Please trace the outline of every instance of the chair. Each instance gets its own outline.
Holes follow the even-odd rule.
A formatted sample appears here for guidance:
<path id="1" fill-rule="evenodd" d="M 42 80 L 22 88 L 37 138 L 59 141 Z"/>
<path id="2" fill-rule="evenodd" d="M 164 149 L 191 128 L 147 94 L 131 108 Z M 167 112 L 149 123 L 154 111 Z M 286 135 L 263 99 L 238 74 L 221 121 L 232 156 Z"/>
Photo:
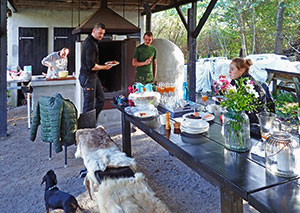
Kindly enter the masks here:
<path id="1" fill-rule="evenodd" d="M 69 100 L 63 98 L 60 94 L 56 94 L 52 97 L 48 97 L 44 96 L 40 97 L 36 106 L 33 117 L 32 122 L 32 126 L 30 136 L 30 138 L 33 142 L 36 138 L 37 130 L 39 125 L 41 124 L 41 138 L 43 142 L 49 142 L 49 161 L 52 157 L 52 143 L 54 144 L 56 152 L 61 152 L 63 146 L 65 150 L 65 162 L 64 166 L 67 167 L 67 146 L 75 144 L 75 134 L 77 130 L 78 123 L 77 122 L 77 110 L 74 104 Z"/>

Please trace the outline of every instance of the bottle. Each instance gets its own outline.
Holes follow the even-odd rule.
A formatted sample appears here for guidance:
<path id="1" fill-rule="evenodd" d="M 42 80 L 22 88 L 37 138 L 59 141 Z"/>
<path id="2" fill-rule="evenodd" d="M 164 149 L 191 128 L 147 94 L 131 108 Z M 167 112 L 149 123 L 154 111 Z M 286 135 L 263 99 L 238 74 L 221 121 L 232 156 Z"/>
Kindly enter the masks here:
<path id="1" fill-rule="evenodd" d="M 166 124 L 165 129 L 169 130 L 170 128 L 171 130 L 170 119 L 170 113 L 168 112 L 167 111 L 165 115 L 166 117 Z"/>
<path id="2" fill-rule="evenodd" d="M 189 91 L 187 86 L 187 82 L 183 82 L 183 99 L 185 100 L 189 100 Z"/>

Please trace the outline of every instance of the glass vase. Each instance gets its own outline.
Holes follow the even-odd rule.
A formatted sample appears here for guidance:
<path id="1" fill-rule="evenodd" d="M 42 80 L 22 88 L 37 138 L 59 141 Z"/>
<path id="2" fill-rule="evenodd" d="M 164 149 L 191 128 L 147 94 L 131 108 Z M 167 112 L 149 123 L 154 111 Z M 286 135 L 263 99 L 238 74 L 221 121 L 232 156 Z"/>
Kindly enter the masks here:
<path id="1" fill-rule="evenodd" d="M 224 113 L 224 128 L 225 146 L 227 149 L 239 152 L 245 152 L 249 150 L 250 148 L 250 124 L 248 116 L 244 111 L 240 112 L 237 112 L 229 111 Z"/>

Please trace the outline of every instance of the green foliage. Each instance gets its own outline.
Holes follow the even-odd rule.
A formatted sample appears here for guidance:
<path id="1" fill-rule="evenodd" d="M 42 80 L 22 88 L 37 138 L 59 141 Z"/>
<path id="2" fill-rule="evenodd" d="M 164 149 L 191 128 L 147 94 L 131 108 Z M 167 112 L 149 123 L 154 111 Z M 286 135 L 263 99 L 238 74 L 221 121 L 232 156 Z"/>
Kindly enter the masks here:
<path id="1" fill-rule="evenodd" d="M 240 22 L 239 17 L 242 16 L 245 22 L 244 30 L 245 32 L 246 45 L 248 48 L 248 54 L 252 54 L 253 44 L 253 14 L 254 12 L 255 34 L 255 53 L 274 53 L 276 28 L 276 18 L 278 1 L 260 0 L 219 0 L 216 5 L 199 35 L 197 39 L 197 52 L 200 57 L 205 57 L 209 54 L 212 56 L 226 56 L 230 58 L 238 56 L 241 45 Z M 153 21 L 153 30 L 155 38 L 164 38 L 169 40 L 178 45 L 187 57 L 187 32 L 175 9 L 171 9 L 166 11 L 154 14 Z M 285 4 L 283 28 L 283 33 L 292 41 L 299 39 L 299 35 L 296 30 L 300 28 L 299 18 L 300 16 L 300 1 L 296 0 L 285 0 Z M 204 0 L 197 3 L 197 23 L 205 11 L 210 1 L 211 0 Z M 191 4 L 181 6 L 181 9 L 187 21 L 187 12 Z M 283 47 L 288 49 L 288 39 L 283 39 Z"/>
<path id="2" fill-rule="evenodd" d="M 283 92 L 279 92 L 275 97 L 276 113 L 278 117 L 282 119 L 287 121 L 288 123 L 292 123 L 297 120 L 297 115 L 298 105 L 296 97 L 292 96 L 291 93 Z"/>

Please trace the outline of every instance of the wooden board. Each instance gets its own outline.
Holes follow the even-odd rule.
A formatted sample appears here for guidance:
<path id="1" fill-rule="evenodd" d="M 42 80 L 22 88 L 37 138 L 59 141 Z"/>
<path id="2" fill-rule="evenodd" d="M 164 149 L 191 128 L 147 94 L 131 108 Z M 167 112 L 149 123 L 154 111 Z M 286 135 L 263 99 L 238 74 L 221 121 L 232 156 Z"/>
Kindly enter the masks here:
<path id="1" fill-rule="evenodd" d="M 69 76 L 65 78 L 58 78 L 54 79 L 46 78 L 46 81 L 51 81 L 64 80 L 76 80 L 76 77 L 74 76 Z"/>

